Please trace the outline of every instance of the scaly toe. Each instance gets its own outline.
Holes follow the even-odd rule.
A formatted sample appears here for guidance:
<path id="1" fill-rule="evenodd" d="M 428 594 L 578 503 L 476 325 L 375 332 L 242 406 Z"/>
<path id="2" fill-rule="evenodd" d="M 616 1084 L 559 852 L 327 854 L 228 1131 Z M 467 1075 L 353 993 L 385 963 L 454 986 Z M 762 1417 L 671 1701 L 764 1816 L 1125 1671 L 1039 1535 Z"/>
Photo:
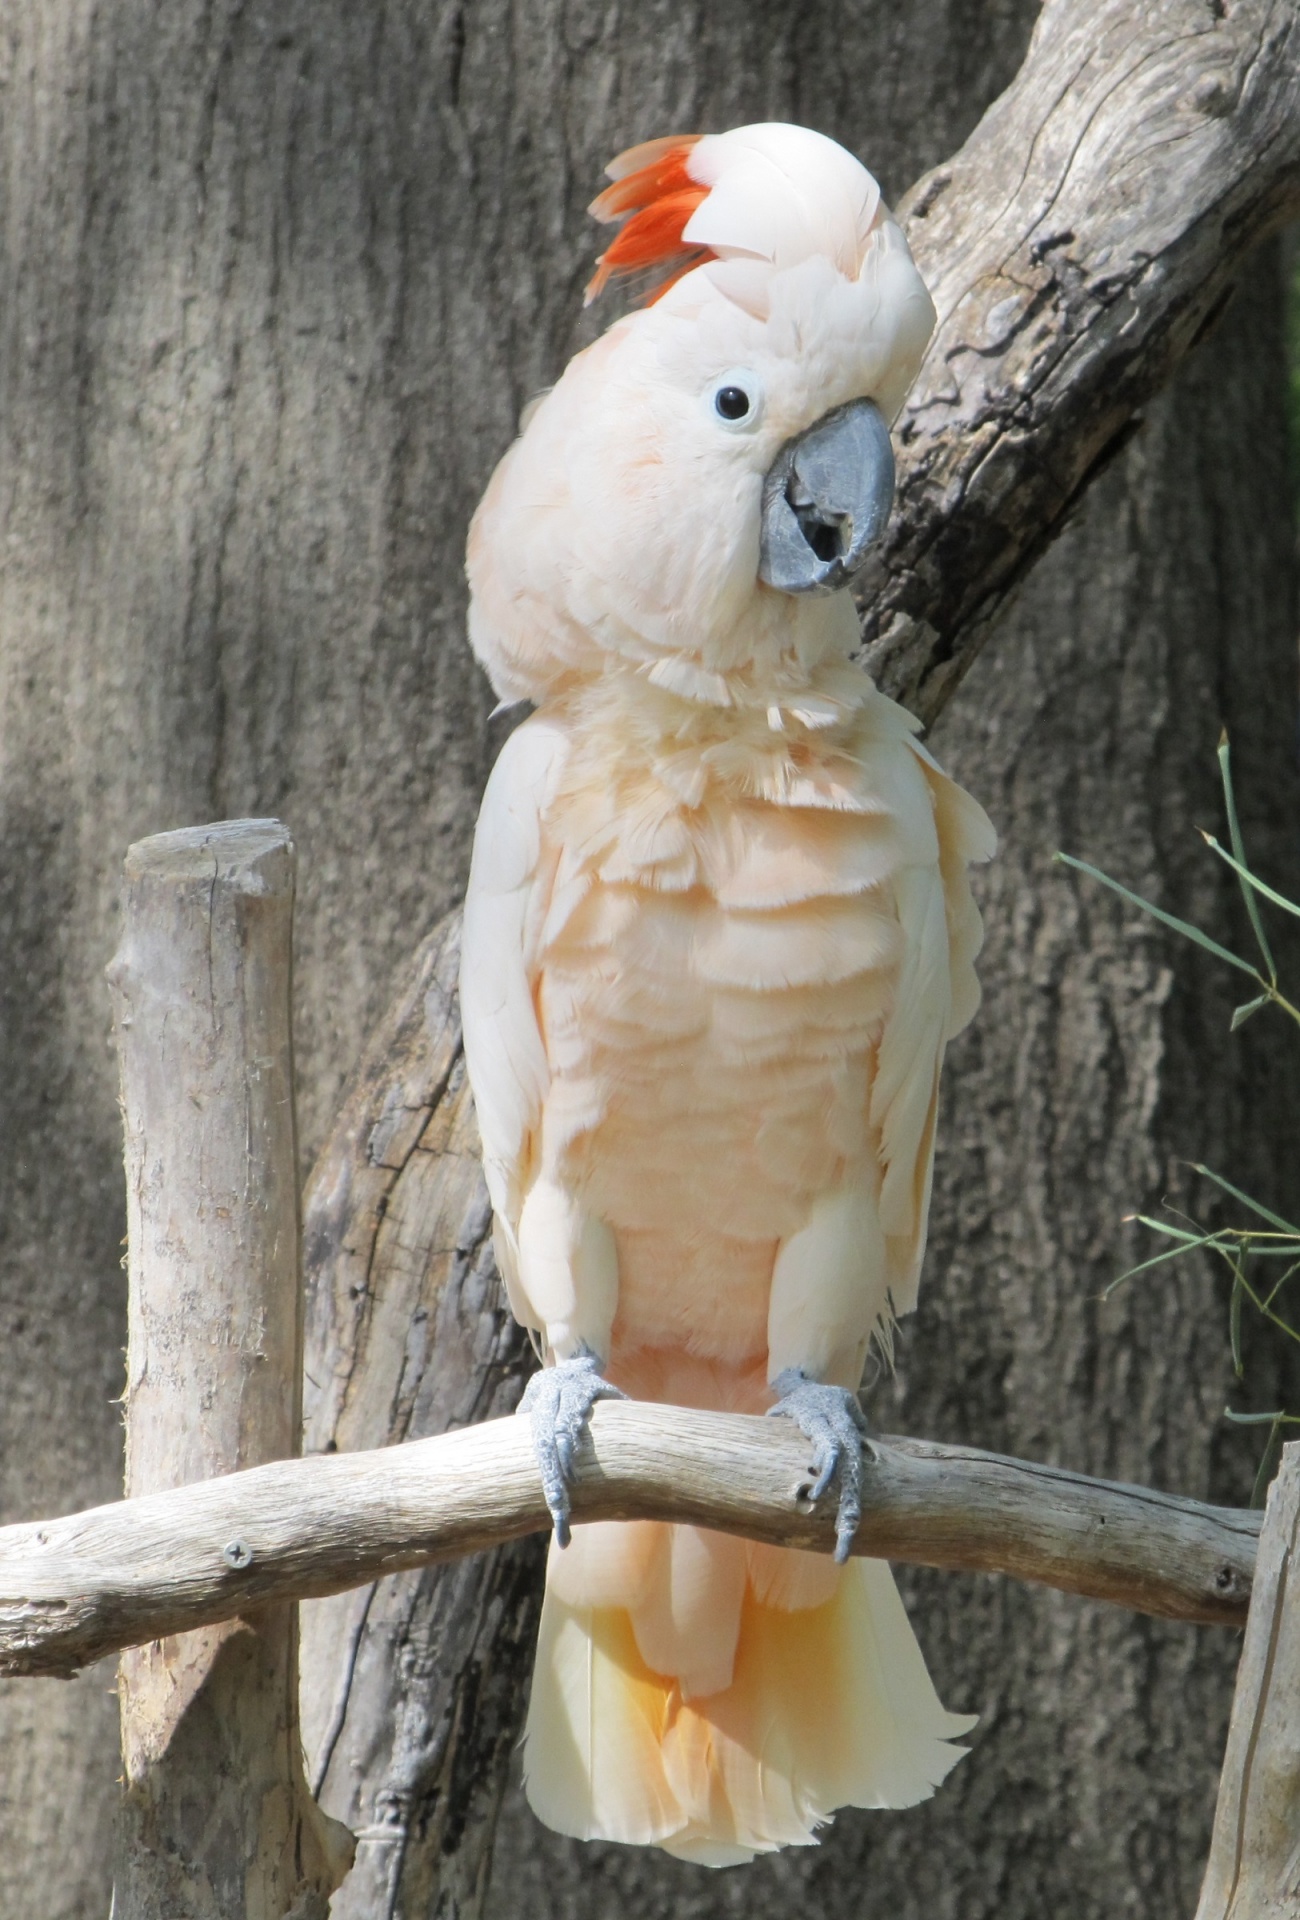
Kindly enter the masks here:
<path id="1" fill-rule="evenodd" d="M 546 1503 L 552 1518 L 557 1544 L 562 1548 L 570 1543 L 570 1493 L 575 1455 L 593 1405 L 601 1398 L 626 1399 L 625 1395 L 600 1375 L 598 1358 L 584 1346 L 572 1357 L 540 1371 L 530 1379 L 518 1408 L 529 1416 L 533 1447 Z"/>
<path id="2" fill-rule="evenodd" d="M 869 1428 L 856 1395 L 848 1390 L 811 1381 L 800 1369 L 790 1368 L 778 1374 L 773 1384 L 780 1397 L 768 1413 L 792 1419 L 813 1445 L 814 1481 L 809 1494 L 816 1503 L 838 1477 L 839 1491 L 834 1558 L 839 1564 L 847 1560 L 861 1516 L 862 1445 Z"/>

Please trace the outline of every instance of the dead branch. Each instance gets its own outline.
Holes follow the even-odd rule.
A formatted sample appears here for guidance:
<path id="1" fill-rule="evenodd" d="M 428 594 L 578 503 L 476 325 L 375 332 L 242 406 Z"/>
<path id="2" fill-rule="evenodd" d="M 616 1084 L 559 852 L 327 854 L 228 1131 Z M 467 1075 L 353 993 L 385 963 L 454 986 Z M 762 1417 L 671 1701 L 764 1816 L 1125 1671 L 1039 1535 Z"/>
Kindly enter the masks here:
<path id="1" fill-rule="evenodd" d="M 290 1460 L 55 1520 L 0 1530 L 0 1672 L 65 1675 L 107 1652 L 282 1602 L 344 1590 L 394 1571 L 475 1552 L 548 1525 L 525 1419 L 510 1417 L 432 1439 L 365 1453 Z M 1245 1617 L 1258 1538 L 1258 1516 L 985 1453 L 908 1439 L 884 1438 L 871 1443 L 857 1552 L 949 1569 L 1009 1574 L 1165 1617 L 1238 1626 Z M 808 1443 L 786 1426 L 759 1418 L 638 1404 L 600 1405 L 579 1468 L 574 1508 L 577 1518 L 674 1520 L 824 1552 L 833 1546 L 833 1506 L 810 1507 Z"/>
<path id="2" fill-rule="evenodd" d="M 291 1053 L 291 933 L 295 878 L 294 845 L 279 822 L 253 819 L 159 835 L 134 845 L 127 856 L 124 939 L 108 973 L 115 993 L 126 1152 L 130 1306 L 126 1406 L 128 1501 L 106 1511 L 128 1522 L 114 1549 L 119 1560 L 131 1557 L 130 1515 L 159 1503 L 183 1510 L 192 1484 L 297 1451 L 302 1347 L 298 1198 Z M 118 1920 L 163 1920 L 183 1911 L 191 1920 L 320 1920 L 351 1859 L 351 1836 L 320 1816 L 304 1780 L 298 1731 L 296 1615 L 283 1605 L 242 1620 L 238 1606 L 180 1621 L 167 1633 L 113 1637 L 103 1649 L 131 1647 L 119 1666 L 123 1768 L 113 1906 Z"/>
<path id="3" fill-rule="evenodd" d="M 1300 1659 L 1300 1602 L 1292 1579 L 1300 1536 L 1300 1444 L 1285 1446 L 1281 1467 L 1270 1489 L 1259 1551 L 1259 1571 L 1241 1656 L 1209 1857 L 1196 1920 L 1286 1920 L 1300 1911 Z"/>
<path id="4" fill-rule="evenodd" d="M 899 209 L 940 316 L 937 334 L 901 422 L 898 506 L 878 559 L 859 584 L 867 662 L 883 686 L 929 722 L 945 704 L 981 647 L 996 613 L 1148 402 L 1218 315 L 1244 258 L 1267 232 L 1300 210 L 1300 10 L 1293 0 L 1154 0 L 1138 6 L 1131 0 L 1047 0 L 1021 71 L 956 157 L 918 181 Z"/>

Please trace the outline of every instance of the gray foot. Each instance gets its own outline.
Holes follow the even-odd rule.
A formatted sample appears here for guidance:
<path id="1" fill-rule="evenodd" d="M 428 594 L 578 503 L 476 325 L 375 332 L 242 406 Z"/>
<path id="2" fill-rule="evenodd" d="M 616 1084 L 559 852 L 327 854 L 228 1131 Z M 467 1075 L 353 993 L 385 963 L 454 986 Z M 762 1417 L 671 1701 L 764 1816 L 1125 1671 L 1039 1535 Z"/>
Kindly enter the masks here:
<path id="1" fill-rule="evenodd" d="M 813 1445 L 815 1480 L 809 1495 L 816 1503 L 838 1477 L 839 1492 L 834 1559 L 838 1564 L 846 1561 L 861 1517 L 862 1445 L 869 1428 L 856 1395 L 844 1388 L 816 1383 L 795 1367 L 778 1374 L 773 1384 L 780 1397 L 769 1414 L 792 1419 Z"/>
<path id="2" fill-rule="evenodd" d="M 628 1397 L 600 1376 L 598 1358 L 583 1346 L 575 1356 L 543 1369 L 531 1378 L 520 1401 L 519 1411 L 529 1413 L 534 1451 L 546 1501 L 553 1520 L 556 1543 L 562 1548 L 570 1544 L 570 1488 L 575 1451 L 595 1402 L 601 1398 L 624 1399 Z"/>

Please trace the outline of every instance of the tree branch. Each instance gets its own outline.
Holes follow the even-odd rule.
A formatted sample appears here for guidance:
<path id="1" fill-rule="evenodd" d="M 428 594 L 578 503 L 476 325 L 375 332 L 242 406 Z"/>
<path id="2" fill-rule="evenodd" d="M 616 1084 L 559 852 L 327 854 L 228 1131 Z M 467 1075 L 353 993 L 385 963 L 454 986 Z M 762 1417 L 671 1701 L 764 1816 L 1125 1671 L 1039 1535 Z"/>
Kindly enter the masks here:
<path id="1" fill-rule="evenodd" d="M 548 1526 L 526 1420 L 513 1416 L 431 1439 L 365 1453 L 291 1460 L 56 1520 L 0 1530 L 0 1673 L 64 1675 L 107 1652 L 282 1602 L 341 1591 L 403 1568 L 467 1554 Z M 1238 1626 L 1245 1619 L 1259 1530 L 1258 1516 L 975 1451 L 908 1439 L 881 1438 L 871 1442 L 857 1552 L 950 1569 L 1005 1573 L 1165 1617 Z M 677 1520 L 781 1544 L 829 1552 L 834 1540 L 833 1502 L 810 1509 L 808 1444 L 788 1427 L 764 1419 L 637 1404 L 599 1405 L 579 1462 L 575 1518 Z"/>
<path id="2" fill-rule="evenodd" d="M 1094 0 L 1047 0 L 1022 69 L 955 158 L 917 182 L 898 210 L 940 316 L 935 339 L 900 424 L 898 500 L 888 535 L 859 588 L 867 663 L 884 688 L 930 722 L 976 657 L 996 614 L 1097 472 L 1132 430 L 1136 414 L 1219 315 L 1242 260 L 1269 230 L 1300 210 L 1300 11 L 1295 0 Z"/>

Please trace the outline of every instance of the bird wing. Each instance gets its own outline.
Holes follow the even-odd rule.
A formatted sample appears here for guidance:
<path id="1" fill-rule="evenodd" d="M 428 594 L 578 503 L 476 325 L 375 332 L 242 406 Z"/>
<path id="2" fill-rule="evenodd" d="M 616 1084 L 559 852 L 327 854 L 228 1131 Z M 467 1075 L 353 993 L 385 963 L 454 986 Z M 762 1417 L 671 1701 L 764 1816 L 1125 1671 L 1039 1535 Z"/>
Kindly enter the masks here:
<path id="1" fill-rule="evenodd" d="M 938 845 L 938 858 L 904 868 L 893 883 L 904 944 L 894 1000 L 880 1040 L 870 1099 L 870 1121 L 878 1136 L 882 1175 L 878 1217 L 887 1243 L 891 1306 L 896 1315 L 915 1307 L 929 1208 L 940 1070 L 947 1042 L 971 1020 L 980 1000 L 974 965 L 982 940 L 982 925 L 969 882 L 968 865 L 989 859 L 996 848 L 996 834 L 983 809 L 938 767 L 924 747 L 910 739 L 927 787 Z"/>
<path id="2" fill-rule="evenodd" d="M 481 1139 L 485 1176 L 495 1215 L 498 1262 L 513 1312 L 524 1325 L 539 1324 L 519 1284 L 518 1225 L 529 1181 L 534 1143 L 550 1076 L 535 1005 L 539 931 L 549 905 L 553 875 L 543 844 L 542 819 L 565 765 L 566 738 L 562 727 L 536 714 L 509 736 L 489 779 L 479 816 L 464 911 L 460 991 L 463 1037 Z"/>

